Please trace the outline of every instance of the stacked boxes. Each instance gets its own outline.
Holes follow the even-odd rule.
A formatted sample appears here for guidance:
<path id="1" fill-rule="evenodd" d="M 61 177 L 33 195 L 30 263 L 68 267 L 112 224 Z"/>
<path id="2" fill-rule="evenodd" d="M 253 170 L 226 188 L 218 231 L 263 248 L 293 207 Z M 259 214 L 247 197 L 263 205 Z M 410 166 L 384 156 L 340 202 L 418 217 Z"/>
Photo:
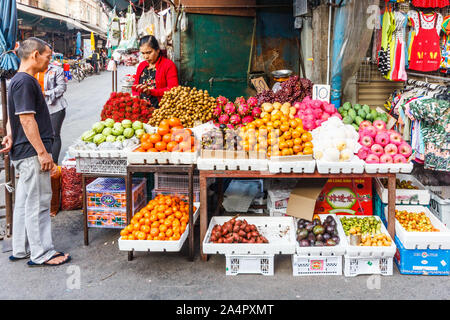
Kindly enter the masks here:
<path id="1" fill-rule="evenodd" d="M 126 212 L 126 192 L 125 179 L 121 178 L 98 178 L 86 187 L 87 201 L 87 205 L 88 227 L 114 228 L 123 228 L 127 225 Z M 146 178 L 133 178 L 132 199 L 133 199 L 132 210 L 133 215 L 146 204 L 147 197 L 146 190 Z"/>

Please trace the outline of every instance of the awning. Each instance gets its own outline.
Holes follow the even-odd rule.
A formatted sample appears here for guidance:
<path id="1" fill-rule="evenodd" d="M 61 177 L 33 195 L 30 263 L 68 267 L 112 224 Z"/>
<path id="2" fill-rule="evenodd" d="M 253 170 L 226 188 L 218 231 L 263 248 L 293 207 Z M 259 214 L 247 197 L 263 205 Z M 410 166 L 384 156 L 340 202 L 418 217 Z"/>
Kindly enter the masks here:
<path id="1" fill-rule="evenodd" d="M 107 33 L 96 27 L 95 29 L 87 26 L 81 22 L 69 17 L 62 15 L 50 12 L 40 9 L 17 3 L 17 8 L 19 16 L 21 11 L 29 14 L 42 17 L 42 18 L 55 20 L 62 21 L 67 23 L 67 30 L 74 29 L 78 29 L 83 30 L 89 32 L 93 32 L 102 36 L 106 37 L 106 34 Z"/>

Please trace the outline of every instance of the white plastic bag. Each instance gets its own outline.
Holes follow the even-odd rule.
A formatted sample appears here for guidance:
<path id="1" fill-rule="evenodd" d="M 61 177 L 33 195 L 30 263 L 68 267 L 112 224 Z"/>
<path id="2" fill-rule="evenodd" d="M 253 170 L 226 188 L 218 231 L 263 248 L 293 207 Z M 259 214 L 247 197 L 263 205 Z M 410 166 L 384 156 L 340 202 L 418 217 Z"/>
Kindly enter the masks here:
<path id="1" fill-rule="evenodd" d="M 159 18 L 160 24 L 159 22 L 160 28 L 160 39 L 159 43 L 161 48 L 164 49 L 166 45 L 167 39 L 165 28 L 165 26 L 164 15 L 160 13 Z"/>
<path id="2" fill-rule="evenodd" d="M 172 23 L 173 25 L 171 10 L 169 9 L 165 17 L 166 21 L 165 22 L 165 30 L 166 38 L 170 38 L 170 37 L 172 33 Z"/>
<path id="3" fill-rule="evenodd" d="M 185 14 L 184 9 L 182 9 L 181 19 L 180 24 L 180 29 L 182 32 L 186 32 L 188 27 L 188 19 L 186 13 Z"/>
<path id="4" fill-rule="evenodd" d="M 150 12 L 151 16 L 152 14 L 153 27 L 154 25 L 153 32 L 153 36 L 160 42 L 161 37 L 160 36 L 160 23 L 159 16 L 152 8 Z"/>
<path id="5" fill-rule="evenodd" d="M 141 16 L 138 22 L 137 27 L 138 36 L 141 37 L 151 34 L 153 26 L 153 17 L 149 11 L 148 12 L 144 12 Z"/>

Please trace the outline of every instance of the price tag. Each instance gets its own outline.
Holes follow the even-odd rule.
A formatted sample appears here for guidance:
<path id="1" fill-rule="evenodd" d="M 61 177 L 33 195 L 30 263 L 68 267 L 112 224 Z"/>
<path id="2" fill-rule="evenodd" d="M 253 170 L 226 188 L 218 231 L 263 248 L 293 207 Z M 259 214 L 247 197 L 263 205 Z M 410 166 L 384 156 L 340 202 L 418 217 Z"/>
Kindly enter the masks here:
<path id="1" fill-rule="evenodd" d="M 260 93 L 264 91 L 269 90 L 269 88 L 263 77 L 257 77 L 259 78 L 251 79 L 251 81 L 257 92 L 258 93 Z"/>
<path id="2" fill-rule="evenodd" d="M 314 85 L 313 88 L 313 100 L 316 100 L 325 101 L 329 103 L 330 101 L 330 87 L 329 85 L 325 85 L 319 84 L 321 85 Z"/>

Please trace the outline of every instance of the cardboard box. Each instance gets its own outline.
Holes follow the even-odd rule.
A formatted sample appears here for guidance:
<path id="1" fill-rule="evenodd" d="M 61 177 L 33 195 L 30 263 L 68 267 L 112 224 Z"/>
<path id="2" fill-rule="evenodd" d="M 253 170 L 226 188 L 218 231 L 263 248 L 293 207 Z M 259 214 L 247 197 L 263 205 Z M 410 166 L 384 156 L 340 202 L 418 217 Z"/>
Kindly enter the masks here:
<path id="1" fill-rule="evenodd" d="M 411 250 L 405 249 L 399 239 L 395 236 L 395 242 L 397 249 L 394 260 L 401 274 L 424 275 L 450 275 L 450 250 L 413 249 Z"/>
<path id="2" fill-rule="evenodd" d="M 311 220 L 313 215 L 317 197 L 318 197 L 324 187 L 325 181 L 318 179 L 309 180 L 307 179 L 301 179 L 298 183 L 294 190 L 293 189 L 291 193 L 288 202 L 287 210 L 286 211 L 286 215 L 304 219 Z"/>
<path id="3" fill-rule="evenodd" d="M 360 215 L 373 215 L 372 200 L 372 178 L 352 179 L 333 178 L 328 180 L 323 189 L 318 196 L 316 204 L 315 203 L 314 213 L 319 214 L 334 214 L 341 215 L 345 214 Z"/>

